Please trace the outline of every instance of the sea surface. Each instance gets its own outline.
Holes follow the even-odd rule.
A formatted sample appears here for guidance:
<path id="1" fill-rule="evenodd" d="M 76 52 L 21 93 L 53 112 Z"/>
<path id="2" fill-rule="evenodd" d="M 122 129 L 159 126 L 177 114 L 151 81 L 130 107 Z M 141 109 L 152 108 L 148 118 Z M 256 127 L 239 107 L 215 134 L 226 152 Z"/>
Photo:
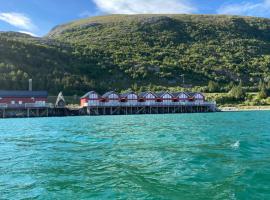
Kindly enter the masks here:
<path id="1" fill-rule="evenodd" d="M 164 199 L 172 200 L 213 199 L 248 199 L 270 199 L 270 111 L 255 111 L 251 112 L 235 112 L 200 114 L 143 115 L 123 116 L 78 117 L 56 118 L 10 119 L 0 119 L 0 199 L 62 199 L 66 200 L 89 199 L 124 199 L 151 199 L 155 200 Z"/>

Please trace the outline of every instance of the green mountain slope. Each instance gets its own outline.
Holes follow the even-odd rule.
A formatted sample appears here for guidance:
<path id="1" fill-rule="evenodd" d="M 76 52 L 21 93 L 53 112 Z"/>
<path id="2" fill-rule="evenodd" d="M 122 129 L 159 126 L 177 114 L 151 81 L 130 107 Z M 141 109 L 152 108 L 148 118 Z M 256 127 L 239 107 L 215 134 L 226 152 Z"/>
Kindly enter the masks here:
<path id="1" fill-rule="evenodd" d="M 9 88 L 21 89 L 28 78 L 33 76 L 35 87 L 39 89 L 47 89 L 52 93 L 62 90 L 69 94 L 75 93 L 80 94 L 91 89 L 102 91 L 113 89 L 123 89 L 148 86 L 178 87 L 181 82 L 181 75 L 185 74 L 186 83 L 196 86 L 206 86 L 210 80 L 217 82 L 221 85 L 225 86 L 232 82 L 242 81 L 244 85 L 250 87 L 257 86 L 260 80 L 270 81 L 270 19 L 230 16 L 199 15 L 113 15 L 84 19 L 55 27 L 45 38 L 33 38 L 26 35 L 15 33 L 0 33 L 0 81 L 0 89 Z"/>

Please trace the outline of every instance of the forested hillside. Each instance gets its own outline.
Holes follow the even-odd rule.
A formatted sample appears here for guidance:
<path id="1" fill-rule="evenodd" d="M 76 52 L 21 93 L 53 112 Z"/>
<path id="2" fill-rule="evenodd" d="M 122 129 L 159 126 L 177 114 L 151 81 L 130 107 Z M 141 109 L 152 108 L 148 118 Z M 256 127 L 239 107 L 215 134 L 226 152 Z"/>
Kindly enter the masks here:
<path id="1" fill-rule="evenodd" d="M 68 94 L 81 94 L 89 90 L 94 89 L 101 92 L 112 89 L 122 90 L 130 88 L 138 90 L 142 88 L 163 89 L 181 86 L 182 79 L 181 75 L 185 74 L 185 83 L 200 87 L 206 91 L 209 81 L 218 85 L 217 89 L 225 91 L 232 85 L 241 82 L 246 87 L 255 91 L 260 81 L 268 83 L 270 79 L 270 20 L 261 18 L 229 16 L 201 15 L 113 15 L 84 19 L 55 27 L 48 35 L 42 38 L 37 38 L 17 33 L 0 33 L 0 89 L 26 89 L 28 77 L 34 78 L 34 89 L 47 89 L 50 93 L 54 94 L 61 90 Z"/>

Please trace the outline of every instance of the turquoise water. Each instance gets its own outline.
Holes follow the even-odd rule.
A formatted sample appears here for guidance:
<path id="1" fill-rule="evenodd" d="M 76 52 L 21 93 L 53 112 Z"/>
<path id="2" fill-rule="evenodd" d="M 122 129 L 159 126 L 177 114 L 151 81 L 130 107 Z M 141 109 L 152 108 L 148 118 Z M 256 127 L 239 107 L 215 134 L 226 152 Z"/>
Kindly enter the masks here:
<path id="1" fill-rule="evenodd" d="M 270 111 L 260 112 L 218 113 L 204 114 L 154 115 L 57 118 L 14 119 L 6 119 L 0 120 L 0 199 L 134 199 L 270 199 Z"/>

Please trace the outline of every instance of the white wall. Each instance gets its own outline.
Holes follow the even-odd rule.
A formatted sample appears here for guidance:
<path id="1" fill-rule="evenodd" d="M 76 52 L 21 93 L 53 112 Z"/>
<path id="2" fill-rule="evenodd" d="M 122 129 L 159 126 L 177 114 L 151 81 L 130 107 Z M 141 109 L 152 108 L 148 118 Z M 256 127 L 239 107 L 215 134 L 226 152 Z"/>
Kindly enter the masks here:
<path id="1" fill-rule="evenodd" d="M 89 97 L 88 104 L 90 105 L 94 105 L 99 103 L 98 94 L 94 93 L 90 93 L 92 94 L 89 94 L 88 99 Z"/>
<path id="2" fill-rule="evenodd" d="M 204 102 L 204 96 L 202 94 L 198 93 L 196 95 L 195 93 L 194 99 L 195 97 L 195 102 Z"/>
<path id="3" fill-rule="evenodd" d="M 153 94 L 149 93 L 145 96 L 146 102 L 155 102 L 156 101 L 155 98 L 156 98 Z"/>
<path id="4" fill-rule="evenodd" d="M 112 103 L 113 102 L 119 102 L 119 96 L 117 94 L 113 93 L 114 94 L 110 94 L 108 97 L 108 102 Z"/>
<path id="5" fill-rule="evenodd" d="M 178 101 L 183 102 L 187 102 L 189 97 L 184 93 L 180 93 L 178 97 L 180 100 Z"/>
<path id="6" fill-rule="evenodd" d="M 132 102 L 133 103 L 138 102 L 138 96 L 135 94 L 129 94 L 127 97 L 127 102 Z"/>
<path id="7" fill-rule="evenodd" d="M 167 93 L 162 96 L 162 101 L 165 102 L 173 102 L 173 97 L 169 94 Z"/>

